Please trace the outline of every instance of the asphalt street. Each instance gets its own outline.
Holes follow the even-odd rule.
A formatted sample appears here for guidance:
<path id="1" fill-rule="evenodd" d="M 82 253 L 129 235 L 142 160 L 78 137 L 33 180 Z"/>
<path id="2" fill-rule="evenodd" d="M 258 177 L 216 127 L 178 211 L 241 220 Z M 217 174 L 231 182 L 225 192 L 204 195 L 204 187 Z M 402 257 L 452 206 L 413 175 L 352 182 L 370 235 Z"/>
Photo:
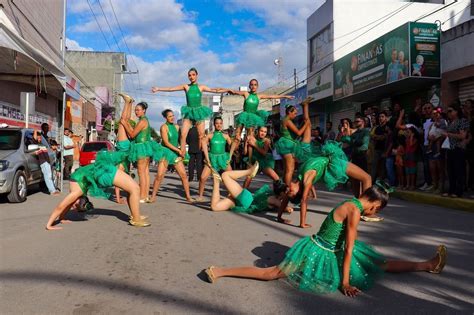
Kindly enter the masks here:
<path id="1" fill-rule="evenodd" d="M 342 192 L 318 192 L 318 200 L 310 202 L 308 221 L 314 228 L 305 230 L 275 222 L 275 213 L 250 215 L 227 212 L 216 213 L 209 211 L 208 204 L 191 205 L 185 202 L 181 184 L 176 174 L 168 174 L 164 182 L 157 203 L 142 205 L 142 212 L 150 217 L 151 227 L 139 228 L 128 226 L 128 207 L 105 200 L 92 199 L 96 209 L 89 216 L 71 212 L 70 218 L 75 222 L 65 225 L 62 231 L 45 231 L 44 226 L 52 209 L 61 197 L 52 197 L 41 192 L 33 192 L 23 204 L 0 203 L 0 308 L 2 314 L 152 314 L 169 313 L 285 314 L 368 313 L 372 314 L 443 313 L 473 313 L 474 271 L 473 239 L 474 214 L 435 206 L 411 203 L 393 198 L 381 214 L 386 219 L 380 223 L 360 223 L 359 238 L 375 247 L 389 258 L 419 260 L 433 257 L 437 244 L 445 244 L 448 248 L 448 263 L 441 276 L 425 273 L 387 274 L 370 290 L 355 298 L 349 298 L 337 293 L 322 296 L 303 293 L 293 288 L 284 280 L 268 282 L 229 278 L 219 279 L 214 285 L 203 281 L 202 270 L 210 265 L 227 266 L 243 266 L 247 265 L 270 266 L 280 263 L 286 250 L 301 237 L 315 233 L 331 208 L 349 196 Z M 259 177 L 252 183 L 252 190 L 256 189 L 266 180 Z M 297 211 L 289 216 L 297 225 L 299 216 Z M 192 182 L 192 193 L 197 194 L 197 182 Z"/>

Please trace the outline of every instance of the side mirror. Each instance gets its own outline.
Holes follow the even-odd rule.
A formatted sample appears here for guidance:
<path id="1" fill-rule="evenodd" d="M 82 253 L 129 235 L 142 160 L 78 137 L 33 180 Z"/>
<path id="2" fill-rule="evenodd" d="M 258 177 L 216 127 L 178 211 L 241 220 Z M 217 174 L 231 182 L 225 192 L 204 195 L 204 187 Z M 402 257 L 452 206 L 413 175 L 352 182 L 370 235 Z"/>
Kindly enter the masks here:
<path id="1" fill-rule="evenodd" d="M 36 144 L 32 144 L 28 145 L 27 149 L 29 152 L 38 150 L 39 148 L 40 147 Z"/>

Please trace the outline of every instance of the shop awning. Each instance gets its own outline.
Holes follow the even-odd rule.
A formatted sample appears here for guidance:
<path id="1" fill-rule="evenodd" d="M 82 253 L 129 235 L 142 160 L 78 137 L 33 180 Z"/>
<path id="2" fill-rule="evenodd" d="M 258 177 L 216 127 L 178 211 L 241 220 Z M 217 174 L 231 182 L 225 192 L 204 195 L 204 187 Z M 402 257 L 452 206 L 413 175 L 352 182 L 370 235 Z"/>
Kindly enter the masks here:
<path id="1" fill-rule="evenodd" d="M 3 10 L 4 9 L 0 9 L 0 47 L 3 47 L 17 51 L 30 58 L 52 75 L 66 88 L 66 76 L 63 70 L 56 66 L 54 62 L 46 55 L 41 51 L 22 38 L 9 19 Z M 13 73 L 5 73 L 9 75 Z"/>

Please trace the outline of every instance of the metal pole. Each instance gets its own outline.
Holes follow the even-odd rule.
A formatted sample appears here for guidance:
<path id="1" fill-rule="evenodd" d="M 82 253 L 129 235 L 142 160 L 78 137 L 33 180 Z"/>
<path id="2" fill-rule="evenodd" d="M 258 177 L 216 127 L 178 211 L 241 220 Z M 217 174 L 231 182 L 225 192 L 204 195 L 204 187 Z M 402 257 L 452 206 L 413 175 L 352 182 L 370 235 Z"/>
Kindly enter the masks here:
<path id="1" fill-rule="evenodd" d="M 296 69 L 295 67 L 294 69 L 294 90 L 296 91 L 297 84 Z"/>
<path id="2" fill-rule="evenodd" d="M 63 174 L 64 166 L 64 126 L 65 120 L 66 100 L 66 93 L 64 90 L 63 95 L 63 106 L 62 111 L 61 124 L 59 138 L 61 151 L 60 152 L 60 160 L 59 162 L 61 166 L 61 168 L 60 173 L 61 171 L 60 189 L 61 193 L 63 191 L 63 187 L 64 177 L 63 179 L 64 172 Z"/>
<path id="3" fill-rule="evenodd" d="M 28 128 L 29 126 L 29 101 L 30 101 L 29 97 L 29 93 L 25 93 L 25 101 L 26 105 L 25 114 L 25 128 Z"/>

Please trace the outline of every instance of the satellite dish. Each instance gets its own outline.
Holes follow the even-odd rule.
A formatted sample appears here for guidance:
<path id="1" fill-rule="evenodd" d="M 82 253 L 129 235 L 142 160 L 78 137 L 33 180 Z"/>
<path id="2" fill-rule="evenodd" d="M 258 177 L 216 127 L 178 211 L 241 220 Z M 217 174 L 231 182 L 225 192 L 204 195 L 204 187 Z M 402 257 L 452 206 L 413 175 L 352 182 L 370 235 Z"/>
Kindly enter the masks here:
<path id="1" fill-rule="evenodd" d="M 280 63 L 280 59 L 275 59 L 274 61 L 274 65 L 279 65 Z"/>

